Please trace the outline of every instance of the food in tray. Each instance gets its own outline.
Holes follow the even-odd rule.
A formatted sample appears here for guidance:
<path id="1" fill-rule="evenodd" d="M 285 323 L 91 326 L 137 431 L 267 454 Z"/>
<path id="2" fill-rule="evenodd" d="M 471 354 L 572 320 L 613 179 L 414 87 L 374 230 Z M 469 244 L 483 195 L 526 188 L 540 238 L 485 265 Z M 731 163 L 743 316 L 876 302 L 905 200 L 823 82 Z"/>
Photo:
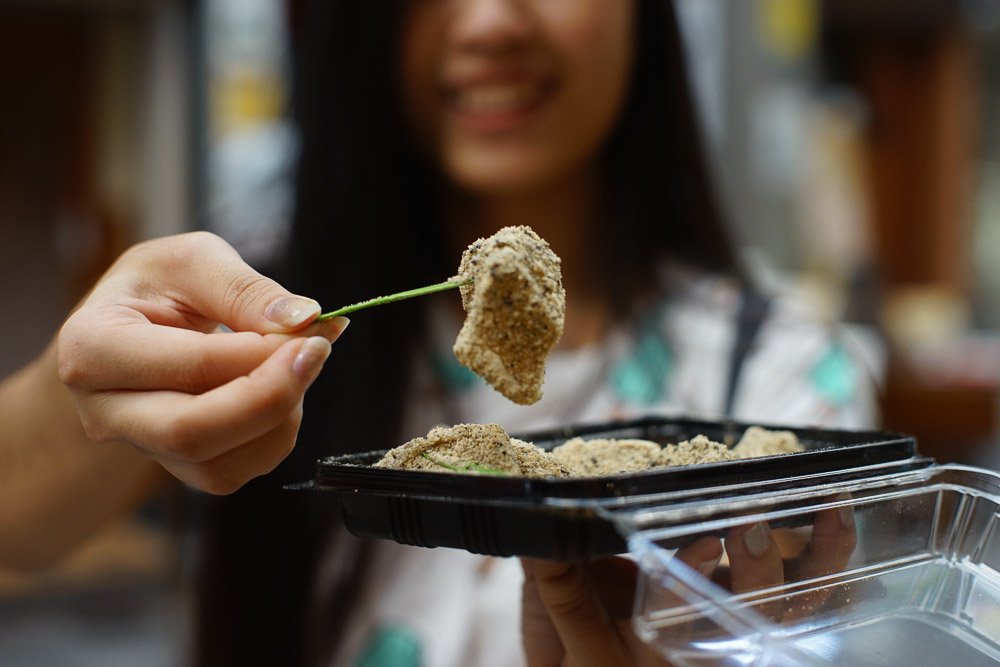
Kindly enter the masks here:
<path id="1" fill-rule="evenodd" d="M 755 426 L 747 428 L 739 443 L 732 448 L 699 435 L 682 442 L 662 446 L 654 441 L 638 439 L 587 439 L 575 437 L 547 452 L 533 444 L 510 437 L 499 424 L 460 424 L 455 426 L 434 428 L 424 437 L 416 438 L 390 451 L 374 465 L 378 467 L 531 477 L 583 477 L 604 476 L 660 468 L 726 461 L 803 451 L 803 447 L 793 432 L 769 430 Z"/>
<path id="2" fill-rule="evenodd" d="M 745 431 L 739 442 L 733 449 L 738 458 L 749 458 L 802 451 L 803 448 L 794 432 L 783 430 L 773 431 L 757 426 L 750 426 Z"/>
<path id="3" fill-rule="evenodd" d="M 651 441 L 636 439 L 594 439 L 574 438 L 552 450 L 552 455 L 566 462 L 580 476 L 600 476 L 665 467 L 690 465 L 739 459 L 726 445 L 712 441 L 702 434 L 687 441 L 663 446 Z"/>
<path id="4" fill-rule="evenodd" d="M 565 293 L 562 285 L 560 260 L 547 243 L 527 226 L 501 228 L 495 235 L 472 243 L 463 254 L 457 275 L 451 282 L 474 281 L 460 287 L 466 318 L 453 348 L 456 358 L 513 402 L 524 405 L 533 404 L 541 398 L 546 357 L 562 335 L 565 315 Z"/>
<path id="5" fill-rule="evenodd" d="M 661 448 L 657 443 L 648 440 L 636 439 L 587 439 L 576 437 L 552 449 L 550 456 L 564 462 L 578 476 L 596 476 L 617 474 L 622 472 L 643 470 L 658 467 Z"/>
<path id="6" fill-rule="evenodd" d="M 460 424 L 452 427 L 438 427 L 431 430 L 426 437 L 419 437 L 391 450 L 373 466 L 420 470 L 464 472 L 534 477 L 569 477 L 573 472 L 559 460 L 532 444 L 510 437 L 499 424 Z"/>

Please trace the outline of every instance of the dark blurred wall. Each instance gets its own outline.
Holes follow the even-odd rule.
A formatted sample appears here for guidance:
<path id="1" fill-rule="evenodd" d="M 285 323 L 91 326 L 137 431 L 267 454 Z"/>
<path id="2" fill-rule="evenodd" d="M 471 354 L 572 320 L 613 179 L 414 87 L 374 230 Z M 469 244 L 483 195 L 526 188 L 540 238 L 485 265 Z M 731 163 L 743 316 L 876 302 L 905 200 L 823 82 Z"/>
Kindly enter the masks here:
<path id="1" fill-rule="evenodd" d="M 0 325 L 0 375 L 5 375 L 41 350 L 48 341 L 78 291 L 57 254 L 56 233 L 82 232 L 73 244 L 88 243 L 85 218 L 90 215 L 86 169 L 92 96 L 86 93 L 92 78 L 92 60 L 86 31 L 77 21 L 9 15 L 0 20 L 0 148 L 0 282 L 3 286 Z"/>
<path id="2" fill-rule="evenodd" d="M 45 347 L 70 309 L 116 256 L 135 240 L 187 230 L 194 224 L 189 205 L 191 114 L 189 99 L 193 4 L 184 0 L 137 0 L 126 2 L 92 0 L 0 1 L 0 304 L 0 378 L 23 365 Z"/>

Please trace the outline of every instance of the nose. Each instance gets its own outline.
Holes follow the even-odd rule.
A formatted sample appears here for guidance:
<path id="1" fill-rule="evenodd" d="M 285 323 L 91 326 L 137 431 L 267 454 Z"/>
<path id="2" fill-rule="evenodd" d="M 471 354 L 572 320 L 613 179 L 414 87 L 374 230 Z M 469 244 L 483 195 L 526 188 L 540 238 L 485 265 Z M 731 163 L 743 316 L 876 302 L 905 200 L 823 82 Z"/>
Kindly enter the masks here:
<path id="1" fill-rule="evenodd" d="M 534 23 L 528 0 L 457 0 L 452 23 L 452 36 L 456 46 L 464 50 L 497 53 L 517 50 L 532 31 Z"/>

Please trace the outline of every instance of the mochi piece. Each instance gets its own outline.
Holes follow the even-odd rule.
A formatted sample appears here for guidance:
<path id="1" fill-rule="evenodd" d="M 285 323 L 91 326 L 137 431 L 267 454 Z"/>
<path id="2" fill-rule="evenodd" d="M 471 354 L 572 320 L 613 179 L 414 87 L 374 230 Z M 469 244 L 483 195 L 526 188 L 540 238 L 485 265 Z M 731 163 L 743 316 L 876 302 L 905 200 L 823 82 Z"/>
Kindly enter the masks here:
<path id="1" fill-rule="evenodd" d="M 652 467 L 657 463 L 661 450 L 660 445 L 655 442 L 639 439 L 587 439 L 576 437 L 552 449 L 552 455 L 567 465 L 576 472 L 578 476 L 602 476 L 646 470 Z"/>
<path id="2" fill-rule="evenodd" d="M 504 227 L 492 236 L 475 242 L 463 253 L 458 274 L 451 281 L 474 280 L 472 284 L 460 287 L 466 317 L 453 349 L 457 359 L 513 402 L 523 405 L 533 404 L 541 399 L 546 357 L 562 335 L 565 316 L 565 294 L 561 278 L 561 262 L 546 242 L 527 226 Z"/>
<path id="3" fill-rule="evenodd" d="M 799 452 L 804 450 L 795 433 L 787 430 L 770 430 L 757 426 L 750 426 L 745 431 L 737 445 L 733 447 L 733 453 L 742 458 L 749 458 Z"/>
<path id="4" fill-rule="evenodd" d="M 374 467 L 398 468 L 416 470 L 445 471 L 450 466 L 470 472 L 476 472 L 476 466 L 502 473 L 520 475 L 520 466 L 509 436 L 499 424 L 488 424 L 460 424 L 450 427 L 435 427 L 424 437 L 419 437 L 389 451 Z"/>
<path id="5" fill-rule="evenodd" d="M 440 472 L 461 472 L 473 474 L 499 474 L 538 478 L 549 477 L 569 477 L 574 473 L 550 454 L 532 444 L 510 437 L 499 424 L 460 424 L 450 427 L 435 427 L 426 436 L 413 439 L 389 451 L 374 467 L 394 468 Z"/>

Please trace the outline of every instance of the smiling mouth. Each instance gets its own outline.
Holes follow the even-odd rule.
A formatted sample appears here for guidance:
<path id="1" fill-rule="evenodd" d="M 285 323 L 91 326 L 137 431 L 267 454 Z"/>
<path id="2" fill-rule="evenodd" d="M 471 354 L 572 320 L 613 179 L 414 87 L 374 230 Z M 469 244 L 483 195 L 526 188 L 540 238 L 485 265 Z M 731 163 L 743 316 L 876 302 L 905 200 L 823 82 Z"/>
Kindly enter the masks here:
<path id="1" fill-rule="evenodd" d="M 444 102 L 449 111 L 466 121 L 477 125 L 482 129 L 508 129 L 526 120 L 528 115 L 542 105 L 550 97 L 554 87 L 545 80 L 532 79 L 525 80 L 488 82 L 449 87 L 444 91 Z"/>

